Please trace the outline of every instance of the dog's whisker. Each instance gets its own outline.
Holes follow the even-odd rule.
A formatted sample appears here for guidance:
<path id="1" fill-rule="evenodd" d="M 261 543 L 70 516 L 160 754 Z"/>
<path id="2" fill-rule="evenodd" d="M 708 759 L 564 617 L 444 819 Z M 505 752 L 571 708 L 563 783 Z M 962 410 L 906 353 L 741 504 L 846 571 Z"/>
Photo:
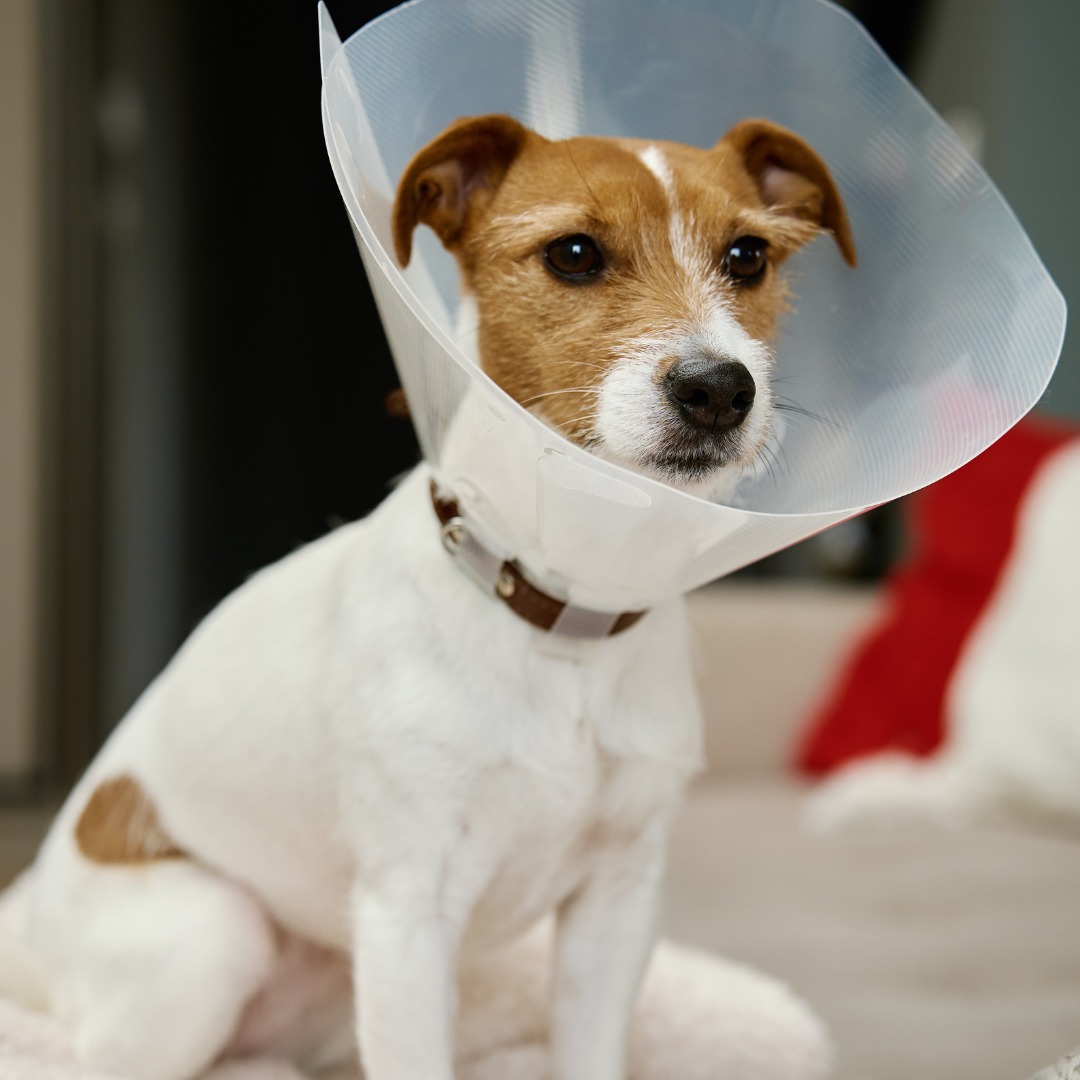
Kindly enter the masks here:
<path id="1" fill-rule="evenodd" d="M 814 412 L 785 399 L 778 399 L 774 401 L 774 408 L 780 411 L 794 414 L 808 418 L 833 427 L 841 426 L 834 420 L 830 418 Z"/>
<path id="2" fill-rule="evenodd" d="M 566 422 L 567 429 L 575 429 L 582 426 L 593 427 L 596 419 L 595 412 L 581 413 L 576 417 L 572 418 Z"/>
<path id="3" fill-rule="evenodd" d="M 586 367 L 591 370 L 606 371 L 608 366 L 594 361 L 583 360 L 574 358 L 560 360 L 561 365 Z"/>
<path id="4" fill-rule="evenodd" d="M 770 452 L 777 467 L 778 471 L 783 471 L 783 462 L 787 460 L 787 452 L 782 441 L 775 439 L 770 439 L 768 444 Z"/>
<path id="5" fill-rule="evenodd" d="M 767 444 L 762 445 L 761 457 L 766 473 L 773 482 L 774 487 L 778 486 L 778 474 L 782 472 L 782 468 L 775 449 Z"/>
<path id="6" fill-rule="evenodd" d="M 538 400 L 555 396 L 583 393 L 600 394 L 600 389 L 596 387 L 586 386 L 580 387 L 571 387 L 561 388 L 540 393 L 521 399 L 520 404 L 525 407 Z"/>
<path id="7" fill-rule="evenodd" d="M 563 422 L 561 426 L 567 430 L 576 432 L 583 427 L 590 430 L 595 428 L 596 418 L 596 412 L 595 410 L 582 413 Z"/>
<path id="8" fill-rule="evenodd" d="M 593 202 L 599 211 L 603 212 L 603 207 L 600 200 L 590 186 L 576 160 L 574 156 L 569 142 L 564 143 L 567 154 L 574 169 Z"/>

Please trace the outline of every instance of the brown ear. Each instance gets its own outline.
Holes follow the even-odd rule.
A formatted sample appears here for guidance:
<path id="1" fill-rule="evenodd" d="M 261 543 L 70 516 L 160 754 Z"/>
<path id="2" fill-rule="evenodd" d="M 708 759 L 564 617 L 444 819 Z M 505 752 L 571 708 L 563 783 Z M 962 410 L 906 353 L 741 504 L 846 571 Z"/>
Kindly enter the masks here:
<path id="1" fill-rule="evenodd" d="M 508 116 L 488 115 L 455 121 L 443 133 L 417 153 L 407 167 L 399 183 L 392 213 L 392 227 L 396 254 L 402 266 L 407 266 L 411 256 L 412 234 L 418 223 L 427 224 L 435 231 L 446 248 L 453 251 L 459 239 L 470 207 L 478 197 L 490 196 L 499 185 L 511 163 L 520 151 L 529 133 L 527 128 Z"/>
<path id="2" fill-rule="evenodd" d="M 844 203 L 826 165 L 807 143 L 789 130 L 766 120 L 750 119 L 737 124 L 720 140 L 731 145 L 741 154 L 745 167 L 755 182 L 765 204 L 789 215 L 813 222 L 831 232 L 846 262 L 854 268 L 857 262 L 855 246 Z"/>

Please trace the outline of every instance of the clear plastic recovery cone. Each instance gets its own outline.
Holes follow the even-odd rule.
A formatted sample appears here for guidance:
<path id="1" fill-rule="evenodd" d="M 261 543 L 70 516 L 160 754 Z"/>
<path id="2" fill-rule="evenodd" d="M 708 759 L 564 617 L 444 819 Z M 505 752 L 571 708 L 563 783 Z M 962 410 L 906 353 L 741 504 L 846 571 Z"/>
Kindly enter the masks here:
<path id="1" fill-rule="evenodd" d="M 324 6 L 320 8 L 326 142 L 400 374 L 424 454 L 488 549 L 519 560 L 538 581 L 581 606 L 610 610 L 641 607 L 696 587 L 865 510 L 934 482 L 981 452 L 1027 412 L 1043 393 L 1060 353 L 1066 304 L 1007 204 L 959 141 L 852 18 L 820 0 L 415 0 L 340 42 Z M 398 267 L 389 231 L 395 183 L 414 153 L 458 117 L 507 113 L 552 139 L 582 134 L 673 140 L 705 147 L 744 117 L 766 117 L 808 139 L 829 165 L 846 202 L 859 253 L 859 269 L 845 267 L 834 245 L 818 239 L 788 263 L 796 303 L 775 342 L 777 395 L 803 411 L 779 413 L 767 454 L 714 503 L 609 463 L 569 442 L 501 391 L 456 344 L 457 266 L 427 229 L 420 229 L 408 270 Z"/>

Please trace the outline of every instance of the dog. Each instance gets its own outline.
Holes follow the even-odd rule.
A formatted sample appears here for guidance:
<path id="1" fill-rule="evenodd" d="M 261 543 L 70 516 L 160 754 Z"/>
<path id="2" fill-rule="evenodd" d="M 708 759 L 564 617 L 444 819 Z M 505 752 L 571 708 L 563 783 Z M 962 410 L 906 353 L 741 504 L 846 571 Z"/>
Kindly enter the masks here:
<path id="1" fill-rule="evenodd" d="M 635 613 L 604 613 L 603 631 L 547 652 L 544 619 L 566 605 L 518 565 L 488 593 L 462 573 L 442 543 L 455 500 L 421 464 L 368 519 L 340 528 L 254 576 L 210 614 L 124 718 L 63 806 L 19 892 L 21 932 L 46 973 L 49 1008 L 70 1031 L 78 1059 L 100 1070 L 147 1080 L 191 1080 L 215 1063 L 251 1054 L 278 1056 L 315 1071 L 359 1055 L 368 1080 L 453 1080 L 457 970 L 555 912 L 550 1043 L 556 1080 L 625 1080 L 628 1019 L 653 940 L 668 825 L 701 758 L 701 726 L 681 598 Z M 830 232 L 850 265 L 856 254 L 843 201 L 825 164 L 800 137 L 763 119 L 741 122 L 710 149 L 623 139 L 548 140 L 505 115 L 459 120 L 417 154 L 401 178 L 391 220 L 397 255 L 407 265 L 416 226 L 430 226 L 459 263 L 463 289 L 475 306 L 479 361 L 498 385 L 572 440 L 621 465 L 695 492 L 756 459 L 770 434 L 770 339 L 785 302 L 782 262 L 817 233 Z"/>

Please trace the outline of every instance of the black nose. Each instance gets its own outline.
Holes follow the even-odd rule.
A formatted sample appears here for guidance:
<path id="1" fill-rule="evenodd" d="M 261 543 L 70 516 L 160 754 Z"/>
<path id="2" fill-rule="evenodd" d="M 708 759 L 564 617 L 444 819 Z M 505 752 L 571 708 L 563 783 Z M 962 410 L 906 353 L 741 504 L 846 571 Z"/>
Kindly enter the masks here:
<path id="1" fill-rule="evenodd" d="M 737 427 L 751 410 L 757 389 L 753 377 L 743 364 L 734 361 L 699 358 L 679 361 L 666 376 L 666 385 L 669 398 L 677 407 L 691 426 L 717 432 Z"/>

